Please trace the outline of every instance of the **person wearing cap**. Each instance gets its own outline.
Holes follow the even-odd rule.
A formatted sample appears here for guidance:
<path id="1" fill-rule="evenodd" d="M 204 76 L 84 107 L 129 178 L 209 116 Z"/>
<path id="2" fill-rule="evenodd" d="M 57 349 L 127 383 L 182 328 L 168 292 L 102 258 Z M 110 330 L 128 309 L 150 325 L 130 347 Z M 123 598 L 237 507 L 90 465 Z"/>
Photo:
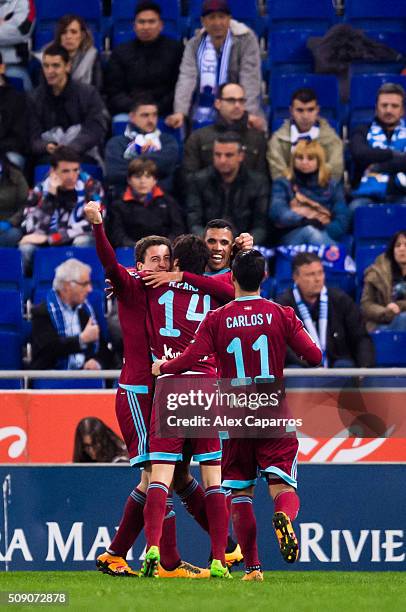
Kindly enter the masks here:
<path id="1" fill-rule="evenodd" d="M 250 127 L 265 129 L 265 123 L 260 106 L 261 70 L 260 49 L 255 33 L 244 24 L 233 20 L 227 0 L 204 0 L 202 7 L 202 27 L 186 45 L 175 90 L 174 111 L 166 120 L 167 124 L 175 129 L 182 126 L 187 116 L 196 124 L 211 123 L 215 117 L 214 102 L 219 86 L 225 83 L 238 83 L 243 87 L 246 95 L 246 105 Z"/>

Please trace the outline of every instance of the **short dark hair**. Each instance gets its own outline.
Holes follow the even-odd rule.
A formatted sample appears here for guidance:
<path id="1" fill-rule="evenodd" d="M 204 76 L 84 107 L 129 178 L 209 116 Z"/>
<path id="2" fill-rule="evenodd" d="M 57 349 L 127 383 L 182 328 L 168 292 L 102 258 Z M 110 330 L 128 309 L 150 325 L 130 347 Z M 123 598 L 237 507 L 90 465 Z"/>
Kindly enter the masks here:
<path id="1" fill-rule="evenodd" d="M 236 85 L 240 87 L 243 91 L 245 91 L 243 86 L 241 84 L 234 82 L 227 82 L 220 85 L 217 91 L 217 99 L 221 99 L 222 97 L 223 92 L 224 88 L 230 85 Z"/>
<path id="2" fill-rule="evenodd" d="M 293 258 L 292 263 L 292 274 L 296 274 L 298 270 L 301 266 L 310 264 L 316 262 L 321 263 L 321 259 L 316 253 L 310 252 L 300 252 Z"/>
<path id="3" fill-rule="evenodd" d="M 300 88 L 294 91 L 291 98 L 291 105 L 293 105 L 294 100 L 298 100 L 303 103 L 308 103 L 313 101 L 317 101 L 317 94 L 312 88 L 308 88 L 304 87 L 305 88 Z"/>
<path id="4" fill-rule="evenodd" d="M 405 89 L 400 84 L 387 82 L 382 84 L 378 90 L 377 95 L 376 101 L 378 101 L 379 96 L 382 94 L 394 94 L 399 95 L 402 99 L 402 103 L 405 104 L 406 94 Z"/>
<path id="5" fill-rule="evenodd" d="M 235 258 L 232 265 L 232 273 L 239 285 L 243 291 L 257 291 L 265 275 L 265 259 L 259 251 L 255 249 L 253 249 L 246 251 L 240 251 Z"/>
<path id="6" fill-rule="evenodd" d="M 50 158 L 50 164 L 52 168 L 56 168 L 60 162 L 65 161 L 65 162 L 80 163 L 81 162 L 81 158 L 77 151 L 72 148 L 68 146 L 58 146 L 52 154 Z"/>
<path id="7" fill-rule="evenodd" d="M 178 260 L 178 266 L 181 271 L 190 272 L 197 274 L 203 274 L 210 257 L 210 253 L 203 239 L 193 234 L 185 234 L 177 237 L 173 243 L 173 254 L 174 260 Z"/>
<path id="8" fill-rule="evenodd" d="M 228 132 L 221 133 L 216 136 L 214 142 L 213 149 L 216 143 L 223 144 L 237 144 L 240 151 L 243 149 L 243 145 L 241 137 L 237 132 L 227 131 Z"/>
<path id="9" fill-rule="evenodd" d="M 208 230 L 211 229 L 225 229 L 230 230 L 234 238 L 236 234 L 236 230 L 234 226 L 230 221 L 223 219 L 214 219 L 210 221 L 209 221 L 205 227 L 204 230 L 203 235 L 203 239 L 205 238 Z"/>
<path id="10" fill-rule="evenodd" d="M 146 93 L 142 93 L 137 95 L 132 99 L 129 109 L 129 112 L 134 112 L 141 106 L 148 105 L 152 105 L 158 107 L 158 105 L 156 101 L 152 95 Z"/>
<path id="11" fill-rule="evenodd" d="M 144 11 L 152 11 L 156 13 L 161 17 L 161 9 L 160 5 L 155 2 L 146 0 L 142 0 L 136 5 L 135 12 L 135 18 L 140 13 Z"/>
<path id="12" fill-rule="evenodd" d="M 165 237 L 156 235 L 151 235 L 142 238 L 136 242 L 135 249 L 135 258 L 136 262 L 144 263 L 145 259 L 145 255 L 148 248 L 152 246 L 157 246 L 164 245 L 168 247 L 171 258 L 172 258 L 172 247 L 171 243 L 169 239 Z"/>
<path id="13" fill-rule="evenodd" d="M 149 159 L 138 157 L 130 162 L 128 166 L 127 175 L 127 179 L 135 175 L 141 176 L 142 174 L 147 173 L 156 178 L 158 177 L 158 170 L 157 166 L 155 162 Z"/>
<path id="14" fill-rule="evenodd" d="M 43 54 L 43 57 L 47 55 L 50 56 L 61 56 L 65 64 L 69 63 L 70 61 L 70 57 L 68 52 L 64 47 L 59 44 L 55 43 L 51 43 L 45 47 Z"/>

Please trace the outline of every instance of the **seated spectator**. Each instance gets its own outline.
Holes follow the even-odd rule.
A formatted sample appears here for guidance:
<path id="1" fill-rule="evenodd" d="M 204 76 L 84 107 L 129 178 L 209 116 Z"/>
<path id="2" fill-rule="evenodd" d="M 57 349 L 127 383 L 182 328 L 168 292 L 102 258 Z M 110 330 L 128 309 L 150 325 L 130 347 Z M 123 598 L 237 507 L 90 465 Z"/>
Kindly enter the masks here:
<path id="1" fill-rule="evenodd" d="M 231 131 L 240 135 L 245 155 L 244 161 L 247 168 L 267 174 L 268 170 L 266 160 L 266 139 L 264 133 L 248 126 L 248 114 L 246 110 L 246 101 L 244 89 L 239 84 L 227 83 L 220 86 L 214 104 L 217 114 L 214 124 L 195 130 L 190 136 L 185 144 L 182 168 L 185 173 L 195 172 L 207 167 L 212 163 L 214 142 L 218 136 Z"/>
<path id="2" fill-rule="evenodd" d="M 70 258 L 56 268 L 52 291 L 48 291 L 46 301 L 32 308 L 32 369 L 84 370 L 96 370 L 114 367 L 113 355 L 100 333 L 100 329 L 93 309 L 87 298 L 93 287 L 90 279 L 91 267 L 74 258 Z"/>
<path id="3" fill-rule="evenodd" d="M 289 167 L 292 150 L 300 140 L 317 140 L 325 151 L 326 162 L 333 179 L 338 181 L 342 179 L 344 170 L 343 149 L 343 142 L 327 121 L 319 116 L 320 110 L 315 92 L 309 88 L 301 88 L 294 92 L 291 99 L 290 114 L 290 119 L 285 120 L 282 126 L 274 132 L 269 142 L 267 156 L 272 180 L 284 176 Z"/>
<path id="4" fill-rule="evenodd" d="M 296 145 L 291 157 L 290 167 L 286 174 L 286 178 L 279 178 L 273 183 L 271 200 L 270 217 L 276 227 L 286 231 L 280 240 L 280 244 L 291 245 L 306 243 L 318 245 L 324 244 L 329 245 L 336 244 L 345 237 L 350 225 L 350 212 L 345 201 L 344 191 L 341 183 L 330 179 L 330 171 L 326 164 L 324 150 L 318 142 L 302 140 Z"/>
<path id="5" fill-rule="evenodd" d="M 125 445 L 122 439 L 100 419 L 93 417 L 86 417 L 79 422 L 76 428 L 75 434 L 73 460 L 74 463 L 117 463 L 128 462 L 129 460 Z"/>
<path id="6" fill-rule="evenodd" d="M 401 85 L 390 83 L 384 83 L 378 90 L 375 113 L 375 117 L 370 125 L 362 125 L 355 128 L 350 140 L 350 149 L 354 167 L 354 186 L 359 187 L 353 191 L 354 199 L 349 206 L 354 211 L 358 206 L 374 203 L 397 203 L 406 202 L 406 127 L 404 118 L 405 92 Z"/>
<path id="7" fill-rule="evenodd" d="M 57 24 L 54 41 L 56 45 L 64 47 L 68 52 L 71 66 L 70 75 L 73 80 L 92 85 L 101 91 L 102 86 L 102 71 L 100 59 L 97 50 L 94 45 L 93 36 L 91 31 L 82 17 L 78 15 L 67 14 L 60 18 Z"/>
<path id="8" fill-rule="evenodd" d="M 106 180 L 110 185 L 116 185 L 122 189 L 126 187 L 128 167 L 130 161 L 141 156 L 155 162 L 158 168 L 160 184 L 167 190 L 171 189 L 173 176 L 179 156 L 179 149 L 175 138 L 169 134 L 163 133 L 158 129 L 158 108 L 156 102 L 147 95 L 141 95 L 133 100 L 126 129 L 123 135 L 113 136 L 107 143 L 105 152 Z"/>
<path id="9" fill-rule="evenodd" d="M 24 93 L 13 88 L 5 76 L 6 67 L 0 52 L 0 155 L 5 155 L 12 163 L 20 168 L 24 168 L 24 155 L 27 151 L 27 131 L 28 125 L 27 104 L 26 97 Z"/>
<path id="10" fill-rule="evenodd" d="M 136 242 L 145 236 L 153 234 L 168 237 L 172 239 L 184 232 L 184 224 L 179 206 L 175 200 L 165 193 L 157 184 L 157 165 L 151 160 L 139 158 L 130 162 L 128 169 L 128 186 L 121 199 L 114 202 L 110 208 L 110 238 L 114 247 L 125 246 L 134 247 Z"/>
<path id="11" fill-rule="evenodd" d="M 73 80 L 70 76 L 71 65 L 68 51 L 63 47 L 52 43 L 44 51 L 42 61 L 42 67 L 45 79 L 33 92 L 30 107 L 30 138 L 31 150 L 35 157 L 35 164 L 49 163 L 49 158 L 58 145 L 68 145 L 77 151 L 82 157 L 82 162 L 97 163 L 101 162 L 99 147 L 103 146 L 108 124 L 108 114 L 100 95 L 93 86 Z"/>
<path id="12" fill-rule="evenodd" d="M 366 330 L 359 308 L 349 296 L 341 290 L 337 288 L 326 287 L 324 270 L 320 259 L 315 253 L 301 252 L 295 256 L 292 262 L 294 284 L 293 289 L 288 289 L 275 300 L 281 305 L 293 307 L 297 316 L 301 319 L 310 335 L 323 351 L 323 367 L 374 367 L 374 349 L 373 344 Z M 292 351 L 288 348 L 287 359 L 287 365 L 303 366 L 303 362 L 297 358 Z"/>
<path id="13" fill-rule="evenodd" d="M 25 234 L 18 244 L 22 254 L 26 273 L 30 271 L 32 257 L 35 249 L 40 245 L 49 246 L 67 245 L 80 246 L 89 246 L 94 244 L 92 228 L 85 218 L 83 210 L 84 204 L 90 200 L 100 201 L 104 195 L 100 183 L 80 169 L 80 159 L 76 151 L 68 147 L 57 147 L 51 158 L 51 169 L 45 180 L 35 186 L 29 197 L 22 224 Z"/>
<path id="14" fill-rule="evenodd" d="M 368 332 L 378 329 L 397 331 L 406 331 L 406 230 L 400 230 L 392 238 L 385 253 L 378 256 L 373 264 L 366 269 L 364 275 L 364 282 L 361 300 L 361 310 L 366 320 Z"/>
<path id="15" fill-rule="evenodd" d="M 175 91 L 174 113 L 167 118 L 168 125 L 175 128 L 181 127 L 187 117 L 198 123 L 213 121 L 215 117 L 214 102 L 220 85 L 231 82 L 238 83 L 243 87 L 245 92 L 249 126 L 259 129 L 266 129 L 261 108 L 261 64 L 259 44 L 255 33 L 243 23 L 232 20 L 230 8 L 226 0 L 204 0 L 202 7 L 202 29 L 186 43 Z"/>
<path id="16" fill-rule="evenodd" d="M 160 6 L 154 2 L 143 1 L 138 3 L 135 12 L 134 31 L 136 36 L 134 40 L 116 46 L 113 50 L 106 69 L 105 87 L 110 111 L 113 115 L 130 112 L 133 98 L 140 94 L 152 96 L 158 101 L 160 115 L 166 115 L 172 111 L 174 89 L 178 75 L 183 49 L 183 44 L 162 34 L 163 25 Z"/>
<path id="17" fill-rule="evenodd" d="M 7 67 L 7 76 L 22 79 L 25 91 L 31 89 L 32 85 L 27 69 L 29 57 L 30 41 L 35 19 L 35 10 L 33 0 L 2 0 L 0 4 L 0 52 Z"/>
<path id="18" fill-rule="evenodd" d="M 15 247 L 18 243 L 22 236 L 22 231 L 20 227 L 24 208 L 26 204 L 29 190 L 26 180 L 23 174 L 5 158 L 0 156 L 0 247 Z"/>
<path id="19" fill-rule="evenodd" d="M 237 233 L 248 232 L 253 235 L 255 244 L 261 244 L 267 240 L 267 212 L 269 196 L 269 186 L 268 179 L 263 175 L 246 168 L 244 163 L 244 153 L 240 136 L 230 132 L 218 137 L 214 143 L 212 164 L 208 167 L 193 174 L 188 181 L 186 198 L 188 227 L 190 232 L 201 235 L 207 223 L 212 219 L 221 218 L 231 222 L 235 226 Z"/>

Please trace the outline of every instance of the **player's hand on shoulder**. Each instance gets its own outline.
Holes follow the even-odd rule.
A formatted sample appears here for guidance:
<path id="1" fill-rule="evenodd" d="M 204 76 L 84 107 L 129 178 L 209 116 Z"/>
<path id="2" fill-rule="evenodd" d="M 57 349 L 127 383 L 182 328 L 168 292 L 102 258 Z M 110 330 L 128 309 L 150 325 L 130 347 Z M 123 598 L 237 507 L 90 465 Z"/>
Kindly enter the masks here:
<path id="1" fill-rule="evenodd" d="M 85 204 L 84 209 L 84 213 L 86 218 L 89 223 L 96 224 L 102 224 L 101 206 L 99 202 L 90 201 Z"/>
<path id="2" fill-rule="evenodd" d="M 251 234 L 247 233 L 241 233 L 240 235 L 236 237 L 235 242 L 235 244 L 240 250 L 245 251 L 250 250 L 253 248 L 254 240 L 253 242 L 253 237 Z"/>
<path id="3" fill-rule="evenodd" d="M 167 360 L 165 359 L 160 359 L 162 360 L 157 360 L 153 363 L 151 371 L 154 376 L 159 376 L 161 373 L 160 368 L 162 364 Z"/>
<path id="4" fill-rule="evenodd" d="M 143 282 L 148 286 L 155 288 L 167 283 L 172 282 L 181 282 L 183 278 L 183 273 L 179 271 L 171 272 L 162 271 L 160 272 L 147 272 L 143 278 Z"/>

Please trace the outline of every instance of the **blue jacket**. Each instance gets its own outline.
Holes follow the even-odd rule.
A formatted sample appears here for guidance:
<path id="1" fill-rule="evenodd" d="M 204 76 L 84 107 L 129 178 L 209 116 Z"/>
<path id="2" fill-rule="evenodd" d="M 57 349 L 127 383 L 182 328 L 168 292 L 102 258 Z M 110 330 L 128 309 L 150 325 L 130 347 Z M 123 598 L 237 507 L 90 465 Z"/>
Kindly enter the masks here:
<path id="1" fill-rule="evenodd" d="M 332 221 L 324 228 L 332 239 L 339 240 L 348 232 L 351 218 L 351 213 L 346 204 L 342 184 L 332 179 L 325 188 L 317 184 L 317 175 L 313 174 L 297 178 L 292 182 L 285 178 L 280 178 L 274 181 L 272 188 L 270 214 L 271 221 L 278 227 L 287 230 L 306 225 L 305 218 L 293 211 L 290 206 L 290 202 L 295 195 L 293 188 L 294 184 L 300 193 L 317 202 L 332 212 Z"/>

